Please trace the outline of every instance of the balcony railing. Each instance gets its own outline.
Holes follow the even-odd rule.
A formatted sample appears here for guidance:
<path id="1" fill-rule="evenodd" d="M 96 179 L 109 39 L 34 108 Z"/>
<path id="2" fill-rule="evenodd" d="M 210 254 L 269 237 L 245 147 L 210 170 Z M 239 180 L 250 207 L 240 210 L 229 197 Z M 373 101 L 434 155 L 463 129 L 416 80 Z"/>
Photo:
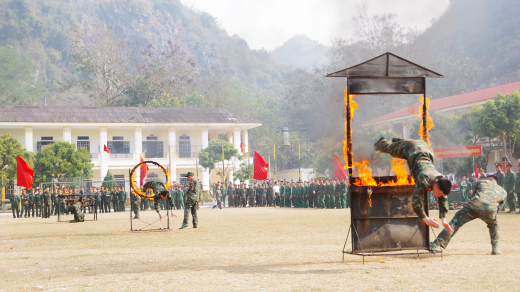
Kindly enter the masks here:
<path id="1" fill-rule="evenodd" d="M 110 158 L 113 159 L 124 159 L 133 158 L 133 153 L 112 153 L 111 155 L 110 153 Z"/>
<path id="2" fill-rule="evenodd" d="M 97 153 L 90 153 L 92 157 L 92 159 L 98 159 L 99 154 Z"/>

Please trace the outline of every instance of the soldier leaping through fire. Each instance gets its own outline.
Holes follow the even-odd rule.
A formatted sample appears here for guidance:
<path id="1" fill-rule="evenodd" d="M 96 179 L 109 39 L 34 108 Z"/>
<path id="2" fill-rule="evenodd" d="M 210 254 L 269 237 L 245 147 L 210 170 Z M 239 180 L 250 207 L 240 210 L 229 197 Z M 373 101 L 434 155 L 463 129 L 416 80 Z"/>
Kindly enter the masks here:
<path id="1" fill-rule="evenodd" d="M 452 188 L 452 183 L 434 168 L 434 153 L 425 141 L 419 140 L 406 140 L 394 138 L 390 144 L 383 136 L 375 143 L 374 148 L 382 152 L 387 153 L 395 157 L 407 160 L 409 168 L 416 184 L 412 200 L 412 206 L 417 215 L 429 226 L 436 228 L 440 227 L 436 220 L 428 217 L 424 211 L 421 199 L 425 198 L 426 192 L 431 191 L 435 197 L 439 199 L 439 216 L 444 227 L 452 232 L 454 231 L 447 221 L 445 216 L 448 211 L 447 197 L 450 193 Z"/>

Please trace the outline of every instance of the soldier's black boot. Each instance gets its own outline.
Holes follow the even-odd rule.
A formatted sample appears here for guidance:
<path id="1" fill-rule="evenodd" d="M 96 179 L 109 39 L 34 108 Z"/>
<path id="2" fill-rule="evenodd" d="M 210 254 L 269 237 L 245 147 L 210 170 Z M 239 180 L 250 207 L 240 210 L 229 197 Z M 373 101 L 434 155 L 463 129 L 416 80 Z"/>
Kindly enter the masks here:
<path id="1" fill-rule="evenodd" d="M 492 248 L 492 253 L 490 254 L 494 255 L 498 255 L 502 254 L 498 247 L 498 245 L 493 245 Z"/>

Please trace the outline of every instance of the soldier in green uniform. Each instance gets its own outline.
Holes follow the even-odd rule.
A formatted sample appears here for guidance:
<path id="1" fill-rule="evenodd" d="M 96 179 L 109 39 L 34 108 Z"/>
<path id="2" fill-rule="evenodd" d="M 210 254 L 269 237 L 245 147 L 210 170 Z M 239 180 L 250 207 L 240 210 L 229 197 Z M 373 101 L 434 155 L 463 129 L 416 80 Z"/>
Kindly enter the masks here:
<path id="1" fill-rule="evenodd" d="M 499 247 L 499 224 L 497 220 L 499 210 L 505 205 L 506 193 L 504 189 L 498 186 L 496 176 L 491 175 L 484 180 L 478 181 L 473 195 L 463 208 L 458 211 L 450 222 L 453 231 L 445 229 L 440 233 L 436 241 L 430 243 L 430 249 L 437 249 L 439 245 L 444 248 L 446 248 L 451 239 L 463 225 L 473 220 L 478 218 L 486 222 L 489 230 L 492 247 L 492 255 L 501 254 Z"/>
<path id="2" fill-rule="evenodd" d="M 20 218 L 20 212 L 19 207 L 20 201 L 20 197 L 17 195 L 16 190 L 13 190 L 10 199 L 11 207 L 14 219 L 15 218 Z"/>
<path id="3" fill-rule="evenodd" d="M 51 203 L 52 205 L 51 199 L 51 195 L 49 192 L 49 187 L 45 187 L 42 197 L 42 207 L 43 205 L 42 216 L 44 218 L 50 218 L 51 210 Z"/>
<path id="4" fill-rule="evenodd" d="M 99 188 L 97 188 L 93 187 L 93 193 L 95 200 L 95 213 L 99 213 L 103 212 L 102 204 L 102 196 L 100 191 Z"/>
<path id="5" fill-rule="evenodd" d="M 246 190 L 247 197 L 249 201 L 249 207 L 253 207 L 255 203 L 255 197 L 258 191 L 258 189 L 254 189 L 252 185 L 248 185 L 248 188 Z"/>
<path id="6" fill-rule="evenodd" d="M 38 188 L 38 192 L 34 195 L 34 201 L 36 217 L 41 217 L 42 215 L 42 190 Z"/>
<path id="7" fill-rule="evenodd" d="M 58 207 L 57 209 L 58 199 L 57 197 L 58 193 L 58 188 L 54 187 L 56 188 L 53 188 L 53 192 L 51 194 L 51 204 L 52 202 L 51 209 L 51 215 L 57 215 Z"/>
<path id="8" fill-rule="evenodd" d="M 165 187 L 163 183 L 159 181 L 154 179 L 154 180 L 149 181 L 143 185 L 143 191 L 146 191 L 145 192 L 149 189 L 153 190 L 154 196 L 153 201 L 154 199 L 154 208 L 159 216 L 160 221 L 162 220 L 162 216 L 160 213 L 160 208 L 159 206 L 160 200 L 167 199 L 171 212 L 171 216 L 176 217 L 173 212 L 174 206 L 174 202 L 169 192 Z"/>
<path id="9" fill-rule="evenodd" d="M 246 186 L 244 183 L 241 188 L 240 197 L 241 195 L 240 201 L 241 199 L 242 207 L 244 207 L 245 208 L 247 204 L 247 197 L 246 199 L 247 191 Z"/>
<path id="10" fill-rule="evenodd" d="M 467 177 L 463 176 L 459 183 L 459 187 L 462 197 L 466 202 L 468 197 L 467 194 L 467 185 L 466 178 Z"/>
<path id="11" fill-rule="evenodd" d="M 451 231 L 453 231 L 446 220 L 445 216 L 448 211 L 447 196 L 451 191 L 452 185 L 451 181 L 447 179 L 439 172 L 434 168 L 434 153 L 425 141 L 419 140 L 405 140 L 394 138 L 390 144 L 383 137 L 374 144 L 375 149 L 401 159 L 406 159 L 411 172 L 416 184 L 412 199 L 412 206 L 416 214 L 429 226 L 436 228 L 440 227 L 435 219 L 427 217 L 422 204 L 422 199 L 427 197 L 427 192 L 431 190 L 434 196 L 438 198 L 439 202 L 439 216 L 444 227 Z"/>
<path id="12" fill-rule="evenodd" d="M 107 187 L 103 187 L 105 195 L 105 204 L 104 202 L 105 208 L 105 213 L 111 213 L 111 201 L 112 203 L 111 193 L 110 193 L 108 188 Z"/>
<path id="13" fill-rule="evenodd" d="M 228 204 L 229 207 L 232 207 L 234 203 L 234 196 L 233 183 L 230 183 L 227 188 Z"/>
<path id="14" fill-rule="evenodd" d="M 78 200 L 78 201 L 72 204 L 63 211 L 66 213 L 72 213 L 74 216 L 74 220 L 70 220 L 69 222 L 72 223 L 79 222 L 83 222 L 84 220 L 84 214 L 81 210 L 81 205 L 83 200 L 83 196 L 81 195 Z"/>
<path id="15" fill-rule="evenodd" d="M 179 208 L 181 209 L 185 208 L 184 201 L 185 196 L 185 192 L 182 188 L 181 185 L 178 185 L 177 190 L 177 195 L 179 204 Z"/>
<path id="16" fill-rule="evenodd" d="M 131 213 L 132 211 L 134 212 L 134 216 L 133 219 L 139 219 L 140 217 L 139 211 L 140 209 L 141 197 L 133 192 L 132 191 L 130 195 Z"/>
<path id="17" fill-rule="evenodd" d="M 107 200 L 107 194 L 103 186 L 101 186 L 100 190 L 101 202 L 100 200 L 101 206 L 101 212 L 106 213 L 109 211 L 106 204 Z"/>
<path id="18" fill-rule="evenodd" d="M 111 193 L 110 191 L 110 196 L 112 203 L 112 207 L 114 211 L 115 212 L 119 212 L 119 196 L 117 191 L 117 187 L 113 187 Z"/>
<path id="19" fill-rule="evenodd" d="M 29 200 L 28 196 L 26 192 L 26 189 L 22 189 L 22 194 L 20 198 L 21 204 L 21 215 L 25 218 L 30 217 L 29 210 Z"/>
<path id="20" fill-rule="evenodd" d="M 126 206 L 127 194 L 124 187 L 122 185 L 120 188 L 120 208 L 121 212 L 125 212 L 126 210 Z"/>
<path id="21" fill-rule="evenodd" d="M 35 217 L 35 205 L 34 201 L 35 193 L 34 189 L 31 189 L 28 195 L 29 205 L 29 209 L 28 216 L 29 218 L 32 214 L 32 217 Z"/>
<path id="22" fill-rule="evenodd" d="M 198 227 L 197 209 L 198 201 L 199 186 L 198 181 L 194 178 L 194 174 L 192 172 L 188 172 L 187 177 L 189 181 L 189 187 L 187 191 L 186 201 L 185 204 L 184 217 L 182 225 L 180 228 L 181 229 L 188 227 L 189 215 L 191 211 L 193 223 L 193 227 L 196 228 Z"/>
<path id="23" fill-rule="evenodd" d="M 469 180 L 469 178 L 466 178 L 467 187 L 466 194 L 466 198 L 464 200 L 465 202 L 469 200 L 473 193 L 474 183 Z"/>
<path id="24" fill-rule="evenodd" d="M 515 212 L 516 212 L 516 206 L 515 185 L 516 178 L 515 173 L 511 172 L 512 164 L 506 161 L 505 165 L 506 171 L 504 177 L 504 187 L 503 187 L 507 194 L 507 202 L 509 209 L 508 213 Z"/>
<path id="25" fill-rule="evenodd" d="M 221 198 L 222 204 L 222 208 L 225 208 L 226 202 L 227 192 L 227 188 L 225 183 L 223 181 L 222 184 L 220 185 L 222 185 L 221 189 L 222 199 Z"/>
<path id="26" fill-rule="evenodd" d="M 502 170 L 502 166 L 501 163 L 497 162 L 495 164 L 495 168 L 496 172 L 494 175 L 497 177 L 498 181 L 498 185 L 502 187 L 503 189 L 504 185 L 504 182 L 505 176 Z"/>

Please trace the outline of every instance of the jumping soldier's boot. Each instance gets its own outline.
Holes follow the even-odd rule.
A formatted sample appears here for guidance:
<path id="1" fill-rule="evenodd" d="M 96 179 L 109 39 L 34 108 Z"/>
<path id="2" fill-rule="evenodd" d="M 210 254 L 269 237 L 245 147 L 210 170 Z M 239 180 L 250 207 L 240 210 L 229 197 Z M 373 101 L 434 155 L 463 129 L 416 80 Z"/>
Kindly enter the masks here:
<path id="1" fill-rule="evenodd" d="M 492 248 L 492 255 L 498 255 L 502 254 L 498 247 L 498 245 L 493 245 Z"/>
<path id="2" fill-rule="evenodd" d="M 187 223 L 186 225 L 182 225 L 179 229 L 183 229 L 187 227 L 188 227 Z"/>
<path id="3" fill-rule="evenodd" d="M 381 137 L 374 145 L 374 149 L 377 151 L 381 151 L 381 144 L 384 140 L 386 143 L 386 139 L 383 137 Z"/>
<path id="4" fill-rule="evenodd" d="M 439 247 L 439 243 L 436 241 L 432 242 L 430 244 L 430 250 L 437 250 Z"/>

